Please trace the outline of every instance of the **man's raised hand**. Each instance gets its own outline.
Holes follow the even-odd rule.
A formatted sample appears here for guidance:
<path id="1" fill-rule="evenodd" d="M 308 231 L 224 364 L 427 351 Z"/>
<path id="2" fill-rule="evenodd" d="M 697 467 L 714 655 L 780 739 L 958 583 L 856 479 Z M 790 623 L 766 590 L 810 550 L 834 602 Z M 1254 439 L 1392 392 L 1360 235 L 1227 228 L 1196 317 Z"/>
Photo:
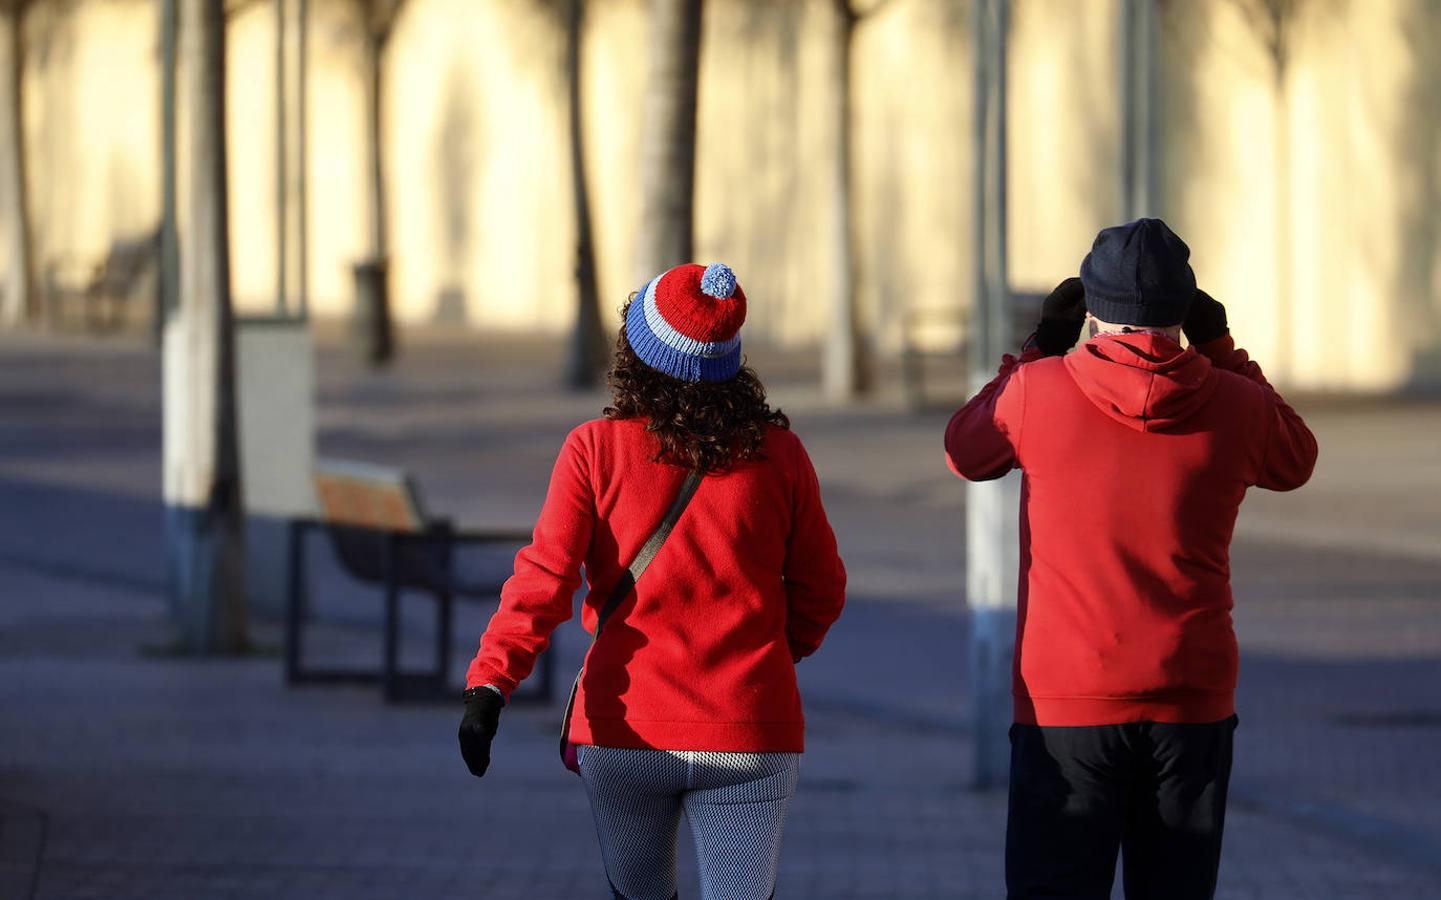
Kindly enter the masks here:
<path id="1" fill-rule="evenodd" d="M 1046 297 L 1042 304 L 1040 320 L 1036 328 L 1035 339 L 1036 346 L 1046 355 L 1063 355 L 1076 344 L 1085 322 L 1086 311 L 1084 290 L 1080 278 L 1072 277 L 1064 280 Z"/>
<path id="2" fill-rule="evenodd" d="M 1183 325 L 1183 331 L 1191 345 L 1204 344 L 1224 336 L 1229 331 L 1226 311 L 1223 305 L 1198 287 Z"/>

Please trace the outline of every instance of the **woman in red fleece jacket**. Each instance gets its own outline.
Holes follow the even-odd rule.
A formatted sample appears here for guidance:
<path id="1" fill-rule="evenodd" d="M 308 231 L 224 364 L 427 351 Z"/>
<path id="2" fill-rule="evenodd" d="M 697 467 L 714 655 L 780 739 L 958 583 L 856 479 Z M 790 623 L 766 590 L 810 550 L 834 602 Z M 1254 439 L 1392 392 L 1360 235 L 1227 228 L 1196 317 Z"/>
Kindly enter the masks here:
<path id="1" fill-rule="evenodd" d="M 741 359 L 739 330 L 746 313 L 746 297 L 727 266 L 682 265 L 654 279 L 628 304 L 609 381 L 614 397 L 603 418 L 576 427 L 561 449 L 531 544 L 521 551 L 469 670 L 460 746 L 473 775 L 483 776 L 503 699 L 528 675 L 555 628 L 570 616 L 583 565 L 588 588 L 581 623 L 594 633 L 600 609 L 670 507 L 691 469 L 705 476 L 656 556 L 611 617 L 587 657 L 570 726 L 614 897 L 674 898 L 677 826 L 684 811 L 695 837 L 704 896 L 740 900 L 772 896 L 785 813 L 796 784 L 804 723 L 793 664 L 816 650 L 843 607 L 845 575 L 811 462 L 783 413 L 768 406 L 762 384 Z"/>

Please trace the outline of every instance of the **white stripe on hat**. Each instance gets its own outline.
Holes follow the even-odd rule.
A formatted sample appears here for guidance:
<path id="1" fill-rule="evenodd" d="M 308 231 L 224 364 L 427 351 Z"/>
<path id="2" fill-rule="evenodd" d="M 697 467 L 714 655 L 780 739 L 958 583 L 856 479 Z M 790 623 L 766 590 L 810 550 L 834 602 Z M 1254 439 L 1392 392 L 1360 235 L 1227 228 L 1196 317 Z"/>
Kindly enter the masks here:
<path id="1" fill-rule="evenodd" d="M 738 332 L 732 339 L 721 342 L 704 342 L 683 335 L 669 324 L 659 311 L 655 298 L 655 292 L 660 276 L 647 284 L 642 296 L 643 310 L 648 327 L 661 341 L 678 352 L 705 358 L 720 358 L 732 352 L 740 345 L 740 336 Z"/>

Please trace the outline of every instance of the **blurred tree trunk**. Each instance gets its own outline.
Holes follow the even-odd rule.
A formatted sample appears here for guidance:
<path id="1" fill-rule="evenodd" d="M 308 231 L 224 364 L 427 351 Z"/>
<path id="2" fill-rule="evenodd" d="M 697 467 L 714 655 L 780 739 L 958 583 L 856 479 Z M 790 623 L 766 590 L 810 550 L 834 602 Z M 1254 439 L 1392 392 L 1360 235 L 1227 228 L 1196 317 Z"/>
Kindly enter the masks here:
<path id="1" fill-rule="evenodd" d="M 1273 146 L 1273 202 L 1276 219 L 1274 251 L 1276 262 L 1276 296 L 1277 336 L 1276 361 L 1272 366 L 1273 378 L 1280 382 L 1292 376 L 1294 364 L 1291 332 L 1293 327 L 1292 266 L 1293 226 L 1291 176 L 1292 142 L 1288 83 L 1294 26 L 1302 0 L 1233 0 L 1243 13 L 1270 57 L 1275 128 Z"/>
<path id="2" fill-rule="evenodd" d="M 4 218 L 8 261 L 4 284 L 0 291 L 0 327 L 14 327 L 38 317 L 34 294 L 34 259 L 26 180 L 23 121 L 22 85 L 23 73 L 23 24 L 24 0 L 0 0 L 0 218 Z"/>
<path id="3" fill-rule="evenodd" d="M 665 269 L 693 259 L 693 213 L 698 73 L 702 18 L 702 0 L 650 0 L 650 58 L 644 106 L 641 185 L 642 189 L 641 217 L 637 239 L 636 274 L 633 283 L 638 287 Z"/>
<path id="4" fill-rule="evenodd" d="M 372 259 L 385 260 L 389 252 L 385 224 L 386 205 L 382 143 L 384 128 L 383 113 L 384 57 L 401 0 L 368 0 L 363 5 L 366 44 L 364 64 L 367 142 L 370 152 L 369 162 L 371 230 L 369 251 Z"/>
<path id="5" fill-rule="evenodd" d="M 1118 69 L 1121 79 L 1120 89 L 1122 120 L 1121 187 L 1121 219 L 1128 220 L 1157 215 L 1157 168 L 1158 148 L 1157 123 L 1158 63 L 1158 0 L 1124 0 L 1120 12 Z"/>
<path id="6" fill-rule="evenodd" d="M 157 341 L 163 339 L 164 325 L 178 304 L 179 284 L 179 267 L 177 195 L 177 114 L 176 105 L 178 0 L 161 0 L 161 212 L 159 269 L 157 279 L 154 318 L 154 334 Z"/>
<path id="7" fill-rule="evenodd" d="M 371 228 L 368 257 L 356 265 L 357 294 L 354 315 L 356 330 L 366 347 L 366 356 L 374 366 L 389 361 L 394 351 L 394 338 L 389 307 L 387 208 L 384 172 L 383 140 L 385 132 L 384 111 L 384 57 L 403 0 L 362 0 L 361 7 L 365 41 L 364 78 L 367 141 L 369 152 L 369 205 Z"/>
<path id="8" fill-rule="evenodd" d="M 577 310 L 569 357 L 566 381 L 569 386 L 579 389 L 593 386 L 607 363 L 608 348 L 600 314 L 594 242 L 585 161 L 582 78 L 582 49 L 584 18 L 584 0 L 568 0 L 567 47 L 567 72 L 569 103 L 570 147 L 574 207 L 576 223 L 576 288 Z"/>
<path id="9" fill-rule="evenodd" d="M 856 27 L 860 19 L 849 0 L 834 0 L 836 39 L 832 52 L 833 120 L 836 142 L 831 171 L 832 191 L 830 237 L 835 279 L 830 305 L 829 323 L 822 350 L 822 384 L 825 395 L 833 401 L 843 401 L 856 397 L 868 388 L 868 366 L 860 333 L 856 286 L 856 256 L 854 244 L 853 199 L 853 50 Z"/>
<path id="10" fill-rule="evenodd" d="M 165 329 L 165 484 L 169 527 L 170 575 L 182 651 L 201 655 L 243 652 L 247 647 L 243 505 L 238 444 L 233 312 L 230 293 L 225 108 L 225 24 L 223 0 L 183 0 L 180 9 L 180 73 L 188 106 L 188 208 L 180 255 L 181 293 Z"/>
<path id="11" fill-rule="evenodd" d="M 831 57 L 836 151 L 832 160 L 833 198 L 829 234 L 836 273 L 829 305 L 829 320 L 822 353 L 822 392 L 833 402 L 844 402 L 867 392 L 871 385 L 872 364 L 860 323 L 854 207 L 855 174 L 853 145 L 855 80 L 854 49 L 857 27 L 889 6 L 894 0 L 866 0 L 858 5 L 854 0 L 832 0 L 836 33 Z"/>

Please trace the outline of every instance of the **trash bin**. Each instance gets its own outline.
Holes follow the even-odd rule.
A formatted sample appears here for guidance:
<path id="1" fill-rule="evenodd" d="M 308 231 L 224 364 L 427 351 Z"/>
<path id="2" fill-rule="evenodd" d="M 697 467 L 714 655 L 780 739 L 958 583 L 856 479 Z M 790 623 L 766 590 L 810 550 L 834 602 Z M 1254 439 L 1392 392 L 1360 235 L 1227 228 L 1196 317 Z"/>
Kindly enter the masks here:
<path id="1" fill-rule="evenodd" d="M 372 258 L 356 263 L 353 270 L 355 279 L 354 336 L 357 348 L 371 366 L 382 366 L 389 362 L 394 354 L 393 326 L 388 295 L 388 266 L 385 260 Z"/>

